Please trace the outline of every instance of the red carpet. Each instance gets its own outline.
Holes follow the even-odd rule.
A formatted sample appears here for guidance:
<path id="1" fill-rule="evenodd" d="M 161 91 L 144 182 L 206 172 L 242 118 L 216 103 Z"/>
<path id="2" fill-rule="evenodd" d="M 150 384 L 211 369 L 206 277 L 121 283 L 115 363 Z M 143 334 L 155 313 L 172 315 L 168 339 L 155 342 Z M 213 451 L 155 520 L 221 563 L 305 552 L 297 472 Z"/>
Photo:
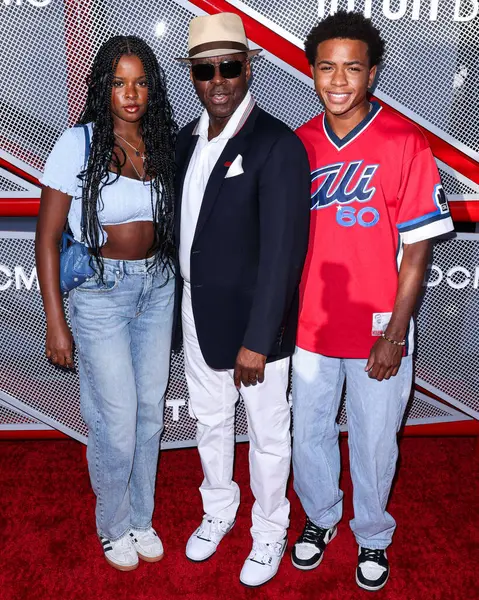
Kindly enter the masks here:
<path id="1" fill-rule="evenodd" d="M 247 445 L 238 445 L 236 476 L 244 497 L 236 525 L 210 561 L 201 565 L 188 562 L 184 555 L 185 542 L 202 517 L 197 487 L 201 478 L 197 450 L 167 451 L 162 454 L 157 490 L 157 506 L 154 522 L 165 544 L 165 558 L 157 564 L 141 563 L 136 572 L 120 573 L 106 564 L 95 536 L 93 517 L 94 502 L 79 444 L 72 441 L 46 442 L 0 442 L 0 524 L 1 538 L 0 599 L 5 600 L 147 600 L 180 598 L 184 600 L 276 599 L 295 600 L 346 600 L 372 597 L 371 593 L 358 590 L 354 580 L 356 547 L 348 525 L 351 514 L 351 486 L 346 458 L 342 486 L 346 494 L 345 514 L 337 537 L 328 549 L 323 563 L 316 571 L 304 573 L 294 569 L 287 554 L 275 579 L 259 590 L 246 589 L 237 581 L 241 566 L 250 549 L 249 516 L 252 500 L 248 485 Z M 478 475 L 473 438 L 445 438 L 441 439 L 405 439 L 401 442 L 402 462 L 390 507 L 399 525 L 389 555 L 392 567 L 391 578 L 385 589 L 374 595 L 379 600 L 472 600 L 479 597 L 478 584 Z M 304 523 L 299 503 L 291 490 L 292 522 L 289 536 L 290 546 Z"/>

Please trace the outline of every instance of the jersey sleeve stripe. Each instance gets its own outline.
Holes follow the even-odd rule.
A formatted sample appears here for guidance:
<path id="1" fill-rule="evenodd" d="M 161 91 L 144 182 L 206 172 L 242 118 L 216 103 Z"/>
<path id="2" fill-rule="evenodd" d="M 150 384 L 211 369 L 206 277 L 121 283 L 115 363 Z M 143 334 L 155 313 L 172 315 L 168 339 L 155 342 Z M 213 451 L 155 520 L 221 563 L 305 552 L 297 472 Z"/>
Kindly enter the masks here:
<path id="1" fill-rule="evenodd" d="M 446 218 L 428 223 L 409 231 L 403 232 L 400 233 L 403 244 L 410 244 L 430 239 L 449 233 L 454 230 L 454 226 L 452 220 L 448 215 L 444 215 Z"/>
<path id="2" fill-rule="evenodd" d="M 440 210 L 437 210 L 432 213 L 427 214 L 413 220 L 399 224 L 397 224 L 397 229 L 402 233 L 408 231 L 410 231 L 441 219 L 449 218 L 450 216 L 449 212 L 442 213 Z"/>

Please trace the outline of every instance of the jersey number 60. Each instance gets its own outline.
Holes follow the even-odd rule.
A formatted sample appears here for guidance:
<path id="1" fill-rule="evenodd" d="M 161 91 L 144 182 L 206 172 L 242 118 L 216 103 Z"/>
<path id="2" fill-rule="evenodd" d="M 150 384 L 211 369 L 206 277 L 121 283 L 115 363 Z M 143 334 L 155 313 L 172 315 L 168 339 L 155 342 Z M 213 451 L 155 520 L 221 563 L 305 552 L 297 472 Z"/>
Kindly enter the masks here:
<path id="1" fill-rule="evenodd" d="M 370 227 L 375 225 L 378 223 L 380 216 L 378 211 L 372 207 L 365 207 L 357 212 L 354 207 L 349 206 L 347 207 L 341 207 L 336 214 L 336 220 L 338 224 L 344 227 L 352 227 L 357 223 L 363 227 Z"/>

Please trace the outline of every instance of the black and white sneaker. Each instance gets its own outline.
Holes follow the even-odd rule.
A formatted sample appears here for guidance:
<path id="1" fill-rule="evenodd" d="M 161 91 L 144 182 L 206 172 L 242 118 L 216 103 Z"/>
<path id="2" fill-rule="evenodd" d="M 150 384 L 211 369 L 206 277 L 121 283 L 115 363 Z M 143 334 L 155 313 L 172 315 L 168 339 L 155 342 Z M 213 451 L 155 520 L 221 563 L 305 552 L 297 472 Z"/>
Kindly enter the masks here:
<path id="1" fill-rule="evenodd" d="M 318 527 L 307 517 L 305 527 L 303 532 L 294 545 L 291 556 L 292 562 L 295 567 L 302 570 L 310 570 L 316 568 L 321 562 L 323 558 L 326 545 L 338 534 L 336 525 L 329 529 Z"/>
<path id="2" fill-rule="evenodd" d="M 379 590 L 384 587 L 388 579 L 390 571 L 389 564 L 385 550 L 379 549 L 371 549 L 360 547 L 359 549 L 358 566 L 356 572 L 356 581 L 359 587 L 369 591 L 374 591 Z"/>

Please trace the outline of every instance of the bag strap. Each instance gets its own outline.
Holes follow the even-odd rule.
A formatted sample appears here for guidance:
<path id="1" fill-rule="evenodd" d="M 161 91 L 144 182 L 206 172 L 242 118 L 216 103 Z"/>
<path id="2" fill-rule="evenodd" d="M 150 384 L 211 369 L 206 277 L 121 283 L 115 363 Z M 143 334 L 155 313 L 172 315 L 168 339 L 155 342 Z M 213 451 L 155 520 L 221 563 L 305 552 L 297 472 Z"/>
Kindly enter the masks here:
<path id="1" fill-rule="evenodd" d="M 85 149 L 84 168 L 87 165 L 90 153 L 90 144 L 91 146 L 90 137 L 90 133 L 88 125 L 83 124 L 82 127 L 84 131 L 85 137 Z"/>
<path id="2" fill-rule="evenodd" d="M 90 153 L 90 148 L 91 144 L 89 127 L 85 124 L 84 124 L 74 126 L 76 127 L 81 127 L 84 132 L 85 141 L 84 158 L 84 168 L 86 168 L 88 161 Z M 80 223 L 81 231 L 81 241 L 84 242 L 84 219 L 83 202 L 81 202 L 81 219 Z"/>

